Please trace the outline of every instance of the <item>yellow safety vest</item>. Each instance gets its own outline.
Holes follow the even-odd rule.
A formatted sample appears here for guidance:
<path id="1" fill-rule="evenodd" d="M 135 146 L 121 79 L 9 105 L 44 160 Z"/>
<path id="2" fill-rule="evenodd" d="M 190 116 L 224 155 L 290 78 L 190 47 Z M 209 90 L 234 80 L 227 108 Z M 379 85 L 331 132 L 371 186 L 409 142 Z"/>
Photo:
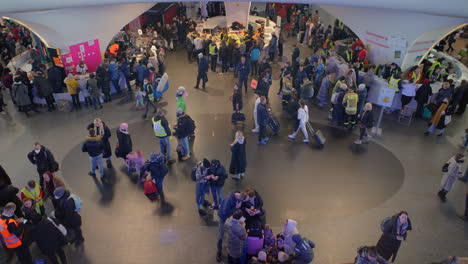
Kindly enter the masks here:
<path id="1" fill-rule="evenodd" d="M 357 113 L 357 108 L 358 98 L 359 98 L 357 94 L 354 92 L 344 96 L 346 96 L 346 106 L 345 110 L 347 114 L 353 115 Z"/>
<path id="2" fill-rule="evenodd" d="M 42 199 L 38 201 L 35 200 L 40 197 L 41 191 L 38 185 L 36 183 L 35 188 L 32 192 L 28 188 L 24 187 L 21 191 L 26 197 L 34 201 L 36 201 L 36 212 L 38 209 L 40 213 L 40 206 L 44 206 L 44 202 Z"/>
<path id="3" fill-rule="evenodd" d="M 155 121 L 154 116 L 152 119 L 154 132 L 156 137 L 166 137 L 167 135 L 167 133 L 162 125 L 162 121 L 161 120 Z"/>
<path id="4" fill-rule="evenodd" d="M 396 94 L 397 93 L 399 92 L 399 88 L 398 84 L 401 79 L 397 79 L 393 77 L 393 74 L 390 78 L 388 83 L 390 88 L 396 89 L 395 90 Z"/>
<path id="5" fill-rule="evenodd" d="M 346 61 L 349 62 L 351 61 L 351 58 L 352 54 L 348 51 L 346 49 L 345 53 L 346 57 Z"/>
<path id="6" fill-rule="evenodd" d="M 411 78 L 413 79 L 414 83 L 415 83 L 419 80 L 421 76 L 421 72 L 420 72 L 417 74 L 415 74 L 414 71 Z"/>
<path id="7" fill-rule="evenodd" d="M 216 52 L 216 45 L 211 45 L 210 43 L 209 48 L 209 54 L 212 55 L 217 55 Z"/>

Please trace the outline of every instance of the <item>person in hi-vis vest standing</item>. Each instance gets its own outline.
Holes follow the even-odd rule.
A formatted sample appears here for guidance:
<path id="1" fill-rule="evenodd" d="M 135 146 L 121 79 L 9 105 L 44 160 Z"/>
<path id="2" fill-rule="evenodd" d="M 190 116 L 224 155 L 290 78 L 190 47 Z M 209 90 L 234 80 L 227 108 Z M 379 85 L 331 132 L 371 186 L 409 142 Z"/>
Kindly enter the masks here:
<path id="1" fill-rule="evenodd" d="M 32 258 L 30 254 L 28 246 L 22 243 L 24 230 L 23 229 L 23 224 L 24 220 L 22 219 L 15 220 L 14 213 L 16 209 L 16 205 L 13 203 L 8 203 L 4 208 L 3 212 L 0 218 L 0 235 L 2 239 L 2 244 L 4 244 L 6 248 L 11 250 L 15 252 L 18 258 L 19 263 L 24 264 L 32 264 Z"/>
<path id="2" fill-rule="evenodd" d="M 154 133 L 157 138 L 159 138 L 160 146 L 160 150 L 162 154 L 166 157 L 166 161 L 170 164 L 175 162 L 171 158 L 171 152 L 170 141 L 171 131 L 169 127 L 169 123 L 165 117 L 165 111 L 161 110 L 157 111 L 157 115 L 152 118 L 153 126 Z"/>

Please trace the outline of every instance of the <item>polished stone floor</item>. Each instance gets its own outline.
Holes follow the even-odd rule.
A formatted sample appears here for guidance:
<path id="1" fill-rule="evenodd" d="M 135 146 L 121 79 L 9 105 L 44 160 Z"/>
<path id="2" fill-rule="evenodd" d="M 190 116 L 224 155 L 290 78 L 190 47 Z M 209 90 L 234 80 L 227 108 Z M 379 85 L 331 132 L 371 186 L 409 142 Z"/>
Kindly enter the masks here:
<path id="1" fill-rule="evenodd" d="M 230 180 L 226 182 L 224 193 L 250 186 L 255 187 L 264 199 L 268 222 L 278 232 L 286 218 L 297 219 L 299 232 L 317 243 L 315 263 L 334 264 L 352 262 L 357 246 L 375 244 L 380 235 L 380 220 L 401 210 L 408 210 L 414 229 L 401 249 L 396 263 L 429 263 L 451 255 L 468 255 L 468 225 L 456 218 L 462 211 L 464 199 L 462 184 L 458 184 L 448 196 L 448 202 L 442 205 L 435 196 L 441 178 L 440 167 L 450 156 L 458 151 L 457 145 L 467 123 L 465 118 L 455 118 L 444 137 L 423 137 L 426 122 L 417 120 L 409 127 L 398 125 L 393 117 L 385 116 L 382 137 L 360 146 L 353 145 L 356 135 L 328 126 L 327 112 L 312 106 L 309 113 L 314 126 L 320 129 L 327 138 L 326 147 L 320 151 L 312 141 L 308 146 L 299 140 L 293 142 L 286 138 L 291 129 L 288 120 L 281 110 L 279 99 L 274 95 L 279 86 L 276 80 L 271 89 L 271 108 L 280 118 L 282 126 L 279 135 L 272 136 L 271 143 L 265 146 L 256 145 L 256 134 L 246 132 L 248 165 L 246 179 L 239 183 Z M 196 122 L 197 128 L 193 146 L 193 155 L 190 160 L 173 164 L 164 183 L 167 201 L 163 206 L 148 201 L 137 184 L 125 173 L 123 160 L 114 160 L 115 168 L 106 171 L 112 182 L 103 186 L 88 176 L 88 156 L 80 151 L 86 132 L 85 126 L 96 117 L 101 117 L 112 129 L 111 145 L 116 146 L 115 130 L 120 122 L 129 122 L 135 149 L 140 149 L 147 155 L 160 149 L 152 131 L 151 122 L 142 120 L 140 111 L 133 110 L 133 104 L 121 99 L 105 105 L 103 110 L 93 111 L 41 113 L 27 118 L 9 107 L 10 116 L 0 116 L 0 162 L 12 177 L 15 185 L 22 186 L 29 180 L 37 177 L 33 166 L 27 161 L 26 154 L 37 140 L 53 151 L 61 166 L 60 174 L 69 188 L 83 199 L 83 228 L 86 241 L 84 249 L 66 248 L 71 263 L 214 263 L 217 218 L 210 215 L 204 218 L 199 218 L 195 205 L 194 185 L 190 178 L 190 169 L 196 161 L 206 157 L 220 159 L 224 166 L 229 167 L 230 156 L 229 145 L 233 138 L 234 130 L 230 123 L 231 104 L 229 100 L 233 83 L 233 76 L 210 73 L 206 91 L 193 89 L 196 75 L 196 64 L 186 64 L 185 52 L 167 54 L 168 71 L 171 86 L 160 106 L 168 111 L 168 117 L 171 127 L 175 122 L 175 91 L 180 85 L 188 89 L 187 111 Z M 250 90 L 244 98 L 244 111 L 248 118 L 246 131 L 252 127 L 251 115 L 254 97 Z M 177 140 L 172 138 L 173 156 Z M 304 47 L 301 54 L 311 54 Z M 274 77 L 279 76 L 276 68 Z"/>

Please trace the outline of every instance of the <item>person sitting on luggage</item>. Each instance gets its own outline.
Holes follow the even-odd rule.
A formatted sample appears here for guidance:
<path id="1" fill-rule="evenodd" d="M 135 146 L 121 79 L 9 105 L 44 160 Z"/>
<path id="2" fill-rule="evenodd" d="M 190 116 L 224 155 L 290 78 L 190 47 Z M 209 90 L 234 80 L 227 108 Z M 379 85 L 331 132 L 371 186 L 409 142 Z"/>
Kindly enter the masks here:
<path id="1" fill-rule="evenodd" d="M 309 114 L 308 107 L 303 99 L 300 99 L 299 102 L 300 107 L 297 113 L 297 119 L 299 120 L 299 124 L 297 128 L 294 133 L 288 136 L 291 139 L 295 139 L 300 129 L 301 130 L 304 136 L 304 140 L 303 141 L 304 143 L 308 143 L 309 141 L 308 133 L 306 127 L 307 124 L 309 120 Z"/>

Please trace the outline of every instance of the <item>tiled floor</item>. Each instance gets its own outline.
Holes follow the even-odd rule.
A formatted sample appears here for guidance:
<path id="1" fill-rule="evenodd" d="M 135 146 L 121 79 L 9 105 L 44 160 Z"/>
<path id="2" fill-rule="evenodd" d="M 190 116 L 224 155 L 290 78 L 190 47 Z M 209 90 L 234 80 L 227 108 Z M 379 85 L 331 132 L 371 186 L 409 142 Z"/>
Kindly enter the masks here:
<path id="1" fill-rule="evenodd" d="M 268 221 L 277 233 L 286 218 L 299 220 L 298 230 L 317 244 L 315 263 L 332 264 L 352 262 L 357 246 L 376 244 L 380 234 L 380 220 L 401 210 L 409 211 L 414 228 L 401 248 L 397 263 L 429 263 L 451 255 L 468 255 L 468 225 L 456 218 L 464 206 L 463 185 L 459 183 L 448 196 L 448 202 L 442 205 L 435 195 L 439 186 L 441 165 L 458 150 L 456 146 L 467 122 L 464 118 L 456 118 L 448 129 L 446 136 L 439 138 L 422 136 L 426 123 L 418 120 L 408 127 L 401 126 L 390 116 L 384 117 L 383 136 L 367 145 L 353 146 L 355 135 L 327 126 L 326 112 L 311 106 L 310 114 L 315 126 L 322 130 L 328 141 L 324 150 L 318 150 L 315 145 L 289 141 L 286 136 L 291 130 L 286 117 L 282 112 L 279 99 L 274 95 L 279 86 L 276 80 L 270 92 L 273 111 L 281 118 L 281 135 L 272 137 L 270 145 L 256 146 L 256 135 L 247 132 L 248 166 L 246 178 L 241 184 L 227 180 L 224 193 L 249 186 L 255 187 L 264 198 Z M 85 249 L 67 248 L 70 263 L 215 263 L 216 217 L 199 218 L 195 206 L 194 184 L 190 179 L 190 168 L 196 161 L 205 157 L 220 159 L 225 166 L 229 167 L 230 156 L 229 145 L 233 138 L 233 128 L 230 123 L 231 105 L 229 99 L 234 81 L 232 75 L 218 75 L 210 73 L 206 92 L 193 89 L 196 75 L 196 64 L 186 64 L 185 52 L 167 55 L 168 70 L 171 86 L 160 106 L 167 110 L 171 127 L 175 122 L 175 91 L 180 85 L 188 89 L 187 109 L 197 125 L 192 160 L 173 164 L 164 183 L 168 203 L 163 206 L 148 201 L 139 187 L 123 172 L 123 161 L 114 159 L 115 169 L 105 171 L 112 179 L 112 184 L 103 187 L 87 176 L 88 164 L 87 157 L 80 148 L 86 134 L 86 125 L 96 117 L 101 117 L 112 129 L 111 146 L 115 146 L 115 129 L 120 122 L 129 122 L 135 149 L 141 149 L 147 156 L 160 148 L 153 135 L 150 121 L 142 121 L 140 112 L 133 110 L 133 104 L 115 101 L 96 111 L 42 113 L 29 118 L 17 113 L 9 106 L 11 116 L 0 116 L 0 161 L 12 177 L 15 185 L 23 186 L 27 180 L 37 178 L 34 168 L 25 158 L 34 141 L 39 141 L 51 149 L 60 162 L 62 176 L 71 190 L 81 196 L 84 202 L 83 212 Z M 252 126 L 251 115 L 254 97 L 250 90 L 244 100 L 248 132 Z M 174 138 L 172 142 L 173 152 L 177 143 Z M 311 54 L 304 47 L 301 54 Z"/>

